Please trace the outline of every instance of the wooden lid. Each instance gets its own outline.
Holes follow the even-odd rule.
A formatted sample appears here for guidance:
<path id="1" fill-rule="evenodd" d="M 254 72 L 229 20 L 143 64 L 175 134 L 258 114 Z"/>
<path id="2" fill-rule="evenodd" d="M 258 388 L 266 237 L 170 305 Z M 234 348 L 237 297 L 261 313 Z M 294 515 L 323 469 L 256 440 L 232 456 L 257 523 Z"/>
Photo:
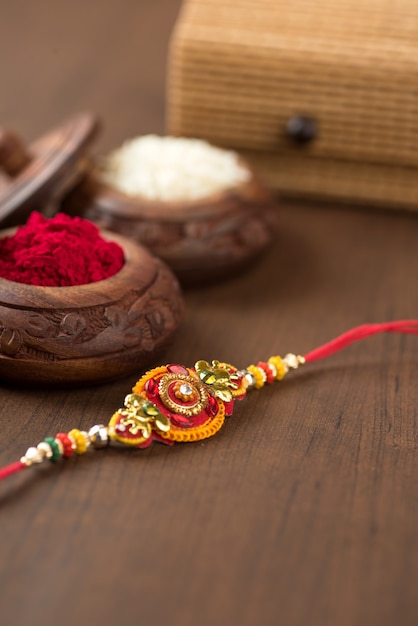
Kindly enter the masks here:
<path id="1" fill-rule="evenodd" d="M 96 116 L 88 113 L 81 113 L 71 118 L 27 147 L 14 132 L 0 128 L 0 169 L 2 173 L 0 180 L 0 227 L 2 228 L 23 224 L 34 209 L 45 213 L 51 213 L 55 204 L 83 175 L 87 165 L 86 154 L 99 129 L 99 122 Z"/>

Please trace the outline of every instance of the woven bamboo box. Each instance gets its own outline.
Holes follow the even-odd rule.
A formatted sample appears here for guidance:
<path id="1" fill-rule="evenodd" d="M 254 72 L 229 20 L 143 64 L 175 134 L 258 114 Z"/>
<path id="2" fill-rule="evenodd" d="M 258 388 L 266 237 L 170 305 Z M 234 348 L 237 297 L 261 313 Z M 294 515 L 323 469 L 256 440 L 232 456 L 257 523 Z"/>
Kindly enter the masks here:
<path id="1" fill-rule="evenodd" d="M 185 0 L 173 32 L 170 49 L 167 94 L 167 132 L 175 135 L 201 137 L 215 144 L 237 149 L 255 165 L 270 184 L 285 195 L 338 200 L 399 208 L 418 209 L 418 0 L 273 0 Z"/>

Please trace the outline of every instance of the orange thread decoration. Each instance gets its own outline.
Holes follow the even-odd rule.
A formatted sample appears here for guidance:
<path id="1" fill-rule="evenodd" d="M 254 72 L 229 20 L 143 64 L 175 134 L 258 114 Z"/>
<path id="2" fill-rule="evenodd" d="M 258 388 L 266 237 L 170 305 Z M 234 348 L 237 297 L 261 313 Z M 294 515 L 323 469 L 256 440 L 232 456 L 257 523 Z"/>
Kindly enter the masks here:
<path id="1" fill-rule="evenodd" d="M 223 403 L 219 402 L 218 404 L 219 408 L 217 414 L 202 425 L 186 429 L 179 429 L 172 425 L 171 429 L 166 433 L 160 433 L 161 437 L 172 441 L 181 442 L 192 442 L 211 437 L 221 429 L 225 419 L 225 409 Z"/>
<path id="2" fill-rule="evenodd" d="M 144 391 L 146 383 L 153 378 L 156 378 L 163 374 L 167 372 L 167 366 L 160 366 L 145 373 L 143 377 L 137 381 L 132 390 L 135 393 L 142 394 L 140 393 Z"/>

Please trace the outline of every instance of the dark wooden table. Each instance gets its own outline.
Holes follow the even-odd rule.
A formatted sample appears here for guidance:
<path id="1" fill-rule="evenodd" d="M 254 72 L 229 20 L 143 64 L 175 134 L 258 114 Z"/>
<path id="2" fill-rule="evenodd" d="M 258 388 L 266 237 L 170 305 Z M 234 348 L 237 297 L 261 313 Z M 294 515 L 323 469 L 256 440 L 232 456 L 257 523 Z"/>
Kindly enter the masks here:
<path id="1" fill-rule="evenodd" d="M 270 626 L 412 626 L 418 622 L 418 487 L 417 412 L 418 338 L 384 335 L 354 346 L 328 360 L 311 366 L 243 402 L 220 434 L 207 442 L 170 448 L 158 445 L 146 451 L 111 449 L 18 475 L 0 485 L 0 623 L 5 626 L 78 624 Z M 249 272 L 225 283 L 186 292 L 187 319 L 163 361 L 191 364 L 198 358 L 220 358 L 243 366 L 274 353 L 305 352 L 352 326 L 365 322 L 418 317 L 417 267 L 418 216 L 339 207 L 282 205 L 278 243 Z M 179 6 L 179 0 L 107 0 L 92 2 L 2 2 L 0 25 L 1 121 L 32 140 L 73 112 L 89 109 L 102 115 L 106 127 L 98 148 L 116 147 L 126 137 L 163 130 L 165 61 L 169 34 Z M 105 421 L 119 405 L 136 377 L 106 385 L 69 391 L 2 386 L 0 464 L 19 458 L 27 447 L 58 431 Z"/>

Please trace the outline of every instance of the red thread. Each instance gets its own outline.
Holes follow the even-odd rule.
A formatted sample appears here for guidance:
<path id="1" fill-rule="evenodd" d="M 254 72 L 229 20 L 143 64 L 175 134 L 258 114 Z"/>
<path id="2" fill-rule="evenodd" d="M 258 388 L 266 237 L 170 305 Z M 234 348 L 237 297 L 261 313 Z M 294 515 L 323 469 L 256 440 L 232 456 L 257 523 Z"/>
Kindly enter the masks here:
<path id="1" fill-rule="evenodd" d="M 418 334 L 418 320 L 402 320 L 384 323 L 365 324 L 354 328 L 344 333 L 333 340 L 313 350 L 305 355 L 306 362 L 310 362 L 324 358 L 346 347 L 356 341 L 361 340 L 376 334 L 386 332 L 394 332 L 414 334 Z"/>
<path id="2" fill-rule="evenodd" d="M 60 213 L 49 219 L 34 211 L 24 226 L 19 227 L 14 235 L 0 239 L 0 276 L 9 280 L 27 284 L 52 287 L 81 285 L 102 280 L 113 275 L 121 269 L 124 263 L 124 252 L 118 244 L 103 239 L 96 225 L 80 217 L 73 217 Z"/>
<path id="3" fill-rule="evenodd" d="M 26 468 L 26 465 L 20 461 L 18 461 L 0 469 L 0 480 L 19 472 L 20 471 Z"/>

